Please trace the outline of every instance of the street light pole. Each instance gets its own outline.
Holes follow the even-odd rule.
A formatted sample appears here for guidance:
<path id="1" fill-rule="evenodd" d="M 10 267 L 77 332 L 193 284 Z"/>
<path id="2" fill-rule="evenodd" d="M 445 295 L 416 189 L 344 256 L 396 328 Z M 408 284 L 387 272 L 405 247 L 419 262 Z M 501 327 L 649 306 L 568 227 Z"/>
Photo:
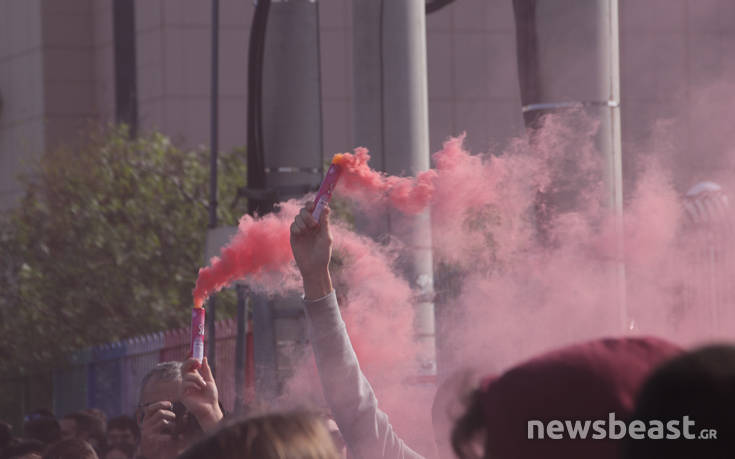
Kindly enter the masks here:
<path id="1" fill-rule="evenodd" d="M 371 161 L 375 168 L 393 175 L 416 175 L 430 168 L 428 121 L 428 90 L 426 53 L 425 2 L 417 0 L 392 1 L 388 0 L 354 0 L 353 5 L 354 41 L 353 56 L 355 144 L 368 147 L 373 154 Z M 432 241 L 429 210 L 415 216 L 406 216 L 396 211 L 389 211 L 378 224 L 357 219 L 357 224 L 363 231 L 377 235 L 388 233 L 405 243 L 408 249 L 401 267 L 417 295 L 414 307 L 414 335 L 419 346 L 418 375 L 432 377 L 436 375 L 436 363 Z"/>
<path id="2" fill-rule="evenodd" d="M 602 203 L 614 218 L 616 237 L 616 260 L 609 265 L 610 283 L 615 299 L 619 324 L 622 330 L 628 331 L 630 320 L 626 304 L 626 277 L 623 259 L 623 196 L 620 106 L 619 27 L 619 0 L 557 0 L 553 2 L 538 0 L 513 0 L 516 27 L 518 70 L 523 114 L 526 125 L 531 132 L 537 129 L 545 115 L 571 110 L 584 110 L 589 117 L 600 122 L 595 139 L 602 166 L 602 181 L 605 193 Z M 566 190 L 568 195 L 556 197 L 553 205 L 571 207 L 574 202 L 575 190 Z"/>
<path id="3" fill-rule="evenodd" d="M 211 77 L 210 150 L 210 192 L 209 215 L 209 228 L 213 231 L 217 226 L 217 190 L 218 130 L 218 96 L 219 26 L 219 0 L 212 0 L 212 42 Z M 208 305 L 209 327 L 209 343 L 207 357 L 213 374 L 215 373 L 216 361 L 216 330 L 215 326 L 216 316 L 216 297 L 213 293 L 209 299 Z"/>

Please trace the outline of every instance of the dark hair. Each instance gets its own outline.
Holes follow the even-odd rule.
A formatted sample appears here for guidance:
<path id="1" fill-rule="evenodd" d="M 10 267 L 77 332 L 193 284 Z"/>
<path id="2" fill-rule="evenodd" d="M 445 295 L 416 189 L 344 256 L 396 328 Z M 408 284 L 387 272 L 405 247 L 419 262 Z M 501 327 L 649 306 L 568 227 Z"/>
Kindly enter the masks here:
<path id="1" fill-rule="evenodd" d="M 38 440 L 47 445 L 55 442 L 60 439 L 60 426 L 54 415 L 48 410 L 43 409 L 36 410 L 26 415 L 23 427 L 24 433 L 26 437 Z"/>
<path id="2" fill-rule="evenodd" d="M 96 408 L 88 408 L 80 412 L 82 412 L 94 416 L 99 422 L 102 428 L 103 433 L 106 429 L 107 423 L 107 416 L 103 410 Z"/>
<path id="3" fill-rule="evenodd" d="M 643 386 L 637 398 L 633 419 L 641 420 L 648 425 L 648 421 L 657 420 L 665 425 L 672 420 L 681 420 L 687 415 L 695 424 L 692 434 L 698 436 L 703 429 L 717 429 L 716 439 L 688 440 L 683 438 L 659 440 L 653 439 L 627 440 L 625 457 L 631 459 L 683 458 L 704 457 L 710 459 L 731 458 L 735 449 L 735 373 L 735 345 L 713 345 L 689 352 L 663 365 L 654 372 Z"/>
<path id="4" fill-rule="evenodd" d="M 290 413 L 272 414 L 236 421 L 230 421 L 213 433 L 193 445 L 181 455 L 180 459 L 301 459 L 338 459 L 339 455 L 335 449 L 324 422 L 318 415 L 302 412 L 288 412 Z"/>
<path id="5" fill-rule="evenodd" d="M 451 457 L 453 448 L 451 439 L 452 435 L 452 428 L 466 407 L 467 401 L 465 395 L 470 393 L 477 385 L 478 376 L 475 371 L 469 368 L 456 370 L 446 375 L 437 386 L 433 400 L 431 410 L 432 426 L 436 445 L 440 457 Z"/>
<path id="6" fill-rule="evenodd" d="M 107 430 L 108 432 L 114 429 L 123 431 L 128 430 L 132 432 L 137 441 L 140 437 L 140 431 L 137 422 L 131 417 L 126 415 L 122 415 L 116 417 L 109 420 L 107 424 Z"/>
<path id="7" fill-rule="evenodd" d="M 135 446 L 127 444 L 122 444 L 124 445 L 119 445 L 113 446 L 106 448 L 103 454 L 101 454 L 101 458 L 103 458 L 109 453 L 116 450 L 120 451 L 130 458 L 134 457 L 135 453 Z"/>
<path id="8" fill-rule="evenodd" d="M 80 439 L 72 438 L 57 442 L 47 448 L 43 455 L 43 459 L 99 459 L 95 451 L 89 443 Z"/>
<path id="9" fill-rule="evenodd" d="M 2 450 L 2 454 L 0 454 L 0 459 L 9 459 L 33 453 L 41 454 L 43 452 L 44 446 L 42 442 L 34 439 L 12 439 L 6 447 Z"/>
<path id="10" fill-rule="evenodd" d="M 86 441 L 99 453 L 104 449 L 106 442 L 105 421 L 97 414 L 85 410 L 66 415 L 63 419 L 70 419 L 75 421 L 76 425 L 76 433 L 75 437 Z"/>
<path id="11" fill-rule="evenodd" d="M 13 439 L 13 427 L 8 423 L 0 420 L 0 451 L 2 451 L 6 446 L 10 444 Z"/>
<path id="12" fill-rule="evenodd" d="M 459 459 L 469 459 L 478 457 L 472 447 L 476 440 L 481 439 L 481 444 L 485 443 L 484 435 L 486 422 L 484 414 L 484 408 L 483 401 L 484 391 L 481 387 L 471 392 L 466 398 L 466 402 L 467 410 L 455 423 L 451 433 L 451 441 L 452 449 Z"/>
<path id="13" fill-rule="evenodd" d="M 26 415 L 24 420 L 27 421 L 31 420 L 38 417 L 48 417 L 55 418 L 54 414 L 49 410 L 44 408 L 40 408 L 30 412 Z"/>
<path id="14" fill-rule="evenodd" d="M 91 436 L 96 436 L 103 435 L 105 430 L 104 427 L 104 422 L 97 416 L 91 413 L 84 411 L 80 411 L 65 415 L 62 419 L 69 419 L 74 420 L 77 426 L 77 430 L 84 432 Z"/>

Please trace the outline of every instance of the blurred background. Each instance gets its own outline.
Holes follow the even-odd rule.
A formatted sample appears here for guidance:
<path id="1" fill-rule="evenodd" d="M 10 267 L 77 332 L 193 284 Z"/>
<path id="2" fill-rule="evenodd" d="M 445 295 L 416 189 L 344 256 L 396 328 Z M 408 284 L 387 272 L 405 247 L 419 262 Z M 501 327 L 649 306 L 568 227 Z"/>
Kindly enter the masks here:
<path id="1" fill-rule="evenodd" d="M 0 0 L 0 208 L 3 212 L 2 243 L 3 274 L 0 299 L 0 395 L 0 416 L 18 425 L 24 413 L 42 406 L 60 415 L 87 407 L 101 408 L 111 415 L 130 412 L 137 396 L 138 380 L 157 361 L 183 357 L 188 349 L 187 309 L 198 266 L 205 260 L 208 228 L 231 226 L 259 200 L 264 202 L 263 185 L 254 186 L 251 130 L 253 39 L 259 34 L 254 1 L 219 0 L 218 45 L 213 47 L 212 2 L 201 0 Z M 733 110 L 727 102 L 735 44 L 735 3 L 728 0 L 619 0 L 620 99 L 623 194 L 631 192 L 640 160 L 651 151 L 665 152 L 677 188 L 683 195 L 692 184 L 730 170 L 728 134 Z M 446 138 L 467 132 L 466 145 L 472 152 L 501 154 L 511 140 L 525 133 L 514 8 L 512 0 L 454 0 L 427 7 L 425 25 L 428 138 L 429 153 L 439 150 Z M 296 196 L 318 184 L 324 160 L 360 145 L 361 79 L 370 69 L 358 39 L 366 7 L 357 0 L 308 1 L 309 23 L 290 23 L 284 15 L 272 31 L 308 30 L 315 59 L 304 66 L 265 66 L 263 95 L 277 97 L 279 84 L 308 70 L 315 124 L 302 128 L 317 136 L 304 149 L 316 154 L 294 172 L 305 174 L 296 190 L 289 180 L 272 179 L 271 187 L 282 187 L 268 199 Z M 253 357 L 252 313 L 237 317 L 238 307 L 251 302 L 230 290 L 221 295 L 216 363 L 224 403 L 230 410 L 256 390 L 257 357 Z M 273 333 L 280 350 L 304 342 L 301 316 L 285 311 Z M 212 151 L 219 152 L 218 207 L 210 198 Z M 293 45 L 284 32 L 265 49 L 266 59 Z M 260 172 L 285 174 L 293 164 L 266 159 Z M 263 129 L 265 138 L 278 138 L 278 112 Z M 281 382 L 290 372 L 282 356 L 272 377 Z M 212 88 L 213 49 L 218 49 L 218 87 Z M 237 343 L 249 349 L 235 366 Z M 558 10 L 558 24 L 566 24 L 568 10 Z M 303 137 L 294 136 L 287 148 L 294 151 Z M 272 15 L 289 2 L 271 2 Z M 244 322 L 246 341 L 235 341 Z M 212 106 L 220 118 L 212 121 Z"/>

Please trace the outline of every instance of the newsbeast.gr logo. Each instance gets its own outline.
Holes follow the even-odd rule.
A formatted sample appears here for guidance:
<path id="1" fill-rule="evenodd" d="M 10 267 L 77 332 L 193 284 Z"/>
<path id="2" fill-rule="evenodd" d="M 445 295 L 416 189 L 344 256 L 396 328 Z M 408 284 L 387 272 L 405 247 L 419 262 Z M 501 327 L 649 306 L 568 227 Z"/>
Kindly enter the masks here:
<path id="1" fill-rule="evenodd" d="M 608 419 L 590 420 L 554 420 L 546 422 L 538 420 L 529 420 L 527 424 L 528 440 L 543 439 L 559 440 L 564 439 L 590 439 L 598 440 L 611 439 L 618 440 L 627 437 L 635 440 L 650 439 L 663 439 L 712 440 L 717 439 L 717 429 L 705 428 L 697 430 L 695 426 L 695 421 L 684 415 L 681 420 L 677 419 L 665 421 L 655 420 L 646 421 L 636 420 L 629 422 L 616 419 L 615 413 L 609 413 Z"/>

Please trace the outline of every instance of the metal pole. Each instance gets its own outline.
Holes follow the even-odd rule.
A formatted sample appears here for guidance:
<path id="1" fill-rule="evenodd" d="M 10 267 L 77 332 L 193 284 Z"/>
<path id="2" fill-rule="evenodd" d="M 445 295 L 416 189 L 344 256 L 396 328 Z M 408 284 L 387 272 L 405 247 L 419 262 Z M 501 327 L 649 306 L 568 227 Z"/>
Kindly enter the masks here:
<path id="1" fill-rule="evenodd" d="M 264 295 L 254 295 L 252 305 L 254 366 L 255 372 L 255 392 L 259 400 L 267 402 L 272 400 L 278 395 L 279 389 L 276 347 L 276 336 L 273 309 Z"/>
<path id="2" fill-rule="evenodd" d="M 136 137 L 138 128 L 137 82 L 135 17 L 135 0 L 118 0 L 113 3 L 114 66 L 115 76 L 115 92 L 116 122 L 127 124 L 130 137 Z"/>
<path id="3" fill-rule="evenodd" d="M 245 367 L 247 351 L 246 347 L 247 345 L 246 335 L 247 331 L 247 303 L 248 299 L 244 287 L 239 285 L 236 287 L 237 297 L 237 332 L 236 341 L 235 364 L 235 414 L 241 414 L 244 407 L 244 401 L 243 392 L 245 388 Z"/>
<path id="4" fill-rule="evenodd" d="M 632 323 L 627 304 L 627 285 L 624 255 L 623 222 L 623 196 L 621 113 L 620 104 L 621 97 L 620 88 L 620 48 L 619 25 L 619 0 L 608 0 L 606 7 L 601 13 L 601 19 L 602 27 L 600 32 L 603 36 L 607 36 L 607 44 L 608 52 L 602 54 L 601 59 L 607 59 L 608 74 L 606 81 L 608 88 L 608 99 L 619 102 L 616 106 L 610 106 L 607 110 L 609 119 L 608 128 L 604 133 L 607 145 L 605 182 L 608 188 L 609 197 L 608 204 L 613 211 L 615 218 L 616 232 L 617 258 L 614 268 L 619 317 L 624 331 L 632 330 Z"/>
<path id="5" fill-rule="evenodd" d="M 262 190 L 266 189 L 264 144 L 263 133 L 263 68 L 267 27 L 271 0 L 257 0 L 251 26 L 248 55 L 247 122 L 247 188 Z M 251 215 L 266 213 L 270 204 L 264 199 L 248 198 L 248 211 Z"/>
<path id="6" fill-rule="evenodd" d="M 544 115 L 571 109 L 583 109 L 591 117 L 601 122 L 596 139 L 602 162 L 602 177 L 606 193 L 602 202 L 615 217 L 617 260 L 610 265 L 612 288 L 615 293 L 620 324 L 623 330 L 628 330 L 629 321 L 626 303 L 625 267 L 622 257 L 623 252 L 622 225 L 623 213 L 620 102 L 619 35 L 618 0 L 557 0 L 553 2 L 538 0 L 513 0 L 516 27 L 518 70 L 523 114 L 527 127 L 533 132 Z M 574 206 L 577 189 L 566 189 L 550 199 L 552 207 L 567 208 Z"/>
<path id="7" fill-rule="evenodd" d="M 218 43 L 219 31 L 219 0 L 212 0 L 212 29 L 211 94 L 211 101 L 210 148 L 210 193 L 209 216 L 209 229 L 217 228 L 217 169 L 218 147 L 218 69 L 219 47 Z M 216 364 L 216 330 L 215 326 L 216 316 L 216 296 L 212 293 L 208 303 L 209 335 L 209 343 L 207 357 L 211 368 L 214 375 Z"/>
<path id="8" fill-rule="evenodd" d="M 261 132 L 254 130 L 253 135 L 263 134 L 260 143 L 262 151 L 252 153 L 263 155 L 252 163 L 262 168 L 252 174 L 265 173 L 260 184 L 273 195 L 257 208 L 263 213 L 273 210 L 273 202 L 301 196 L 304 192 L 316 189 L 321 181 L 323 159 L 320 78 L 319 33 L 319 2 L 312 0 L 288 0 L 257 4 L 265 12 L 258 15 L 259 21 L 268 21 L 252 25 L 265 31 L 262 55 L 253 55 L 253 63 L 260 57 L 261 66 L 261 82 L 260 107 L 252 107 L 257 119 L 253 119 L 253 128 L 260 126 Z M 305 346 L 303 335 L 305 328 L 302 299 L 298 295 L 266 297 L 253 295 L 253 346 L 256 375 L 256 390 L 259 400 L 267 400 L 278 395 L 283 381 L 293 370 L 293 356 L 299 353 L 300 349 L 283 353 L 281 343 L 298 343 L 299 348 Z M 249 181 L 247 186 L 258 186 Z"/>
<path id="9" fill-rule="evenodd" d="M 426 2 L 417 0 L 390 1 L 355 0 L 353 10 L 354 34 L 354 128 L 356 145 L 365 145 L 373 152 L 372 159 L 373 166 L 394 175 L 410 174 L 415 175 L 428 169 L 430 165 L 428 126 L 428 105 L 425 14 Z M 397 212 L 389 212 L 382 225 L 359 225 L 373 235 L 388 232 L 404 242 L 409 249 L 401 264 L 405 274 L 418 295 L 415 306 L 414 333 L 420 348 L 418 372 L 423 375 L 436 375 L 435 330 L 433 294 L 433 267 L 429 211 L 414 217 L 408 217 Z"/>

